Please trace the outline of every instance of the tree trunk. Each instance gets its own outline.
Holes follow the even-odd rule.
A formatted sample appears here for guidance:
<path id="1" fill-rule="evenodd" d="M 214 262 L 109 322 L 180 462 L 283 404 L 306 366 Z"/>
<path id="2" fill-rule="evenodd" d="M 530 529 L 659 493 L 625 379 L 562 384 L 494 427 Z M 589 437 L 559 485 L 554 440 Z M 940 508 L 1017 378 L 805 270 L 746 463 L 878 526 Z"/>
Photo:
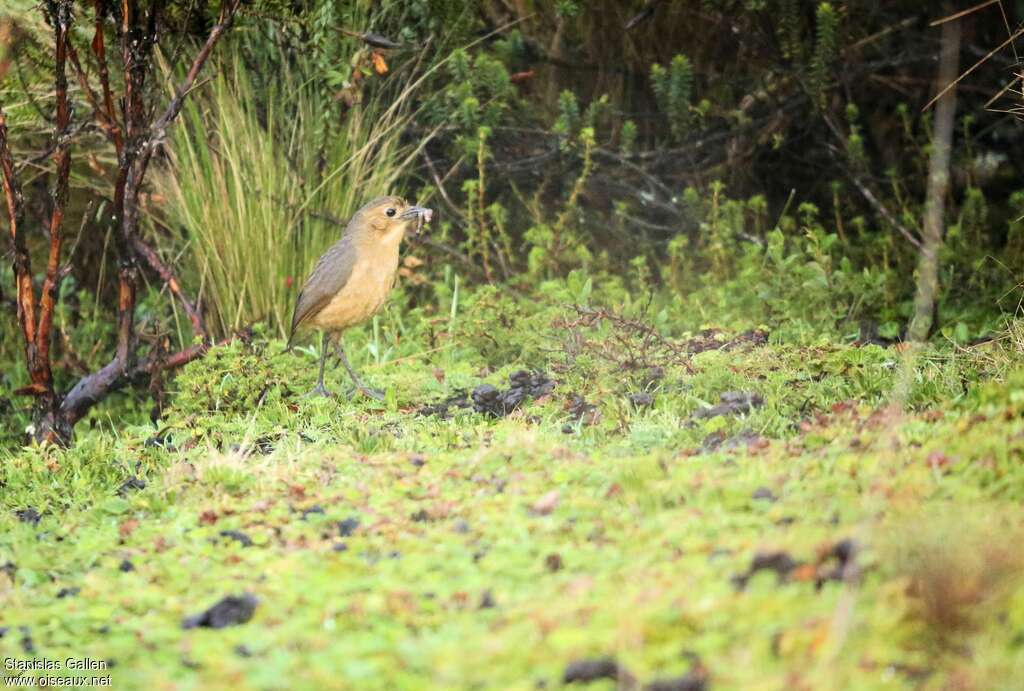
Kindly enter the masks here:
<path id="1" fill-rule="evenodd" d="M 957 101 L 955 84 L 938 100 L 936 108 L 924 222 L 923 240 L 919 256 L 917 286 L 913 315 L 908 331 L 908 339 L 920 342 L 927 340 L 935 321 L 937 295 L 939 291 L 939 254 L 942 248 L 944 231 L 943 210 L 949 186 L 950 162 Z M 938 88 L 942 90 L 959 78 L 960 25 L 957 19 L 943 24 L 938 81 Z"/>

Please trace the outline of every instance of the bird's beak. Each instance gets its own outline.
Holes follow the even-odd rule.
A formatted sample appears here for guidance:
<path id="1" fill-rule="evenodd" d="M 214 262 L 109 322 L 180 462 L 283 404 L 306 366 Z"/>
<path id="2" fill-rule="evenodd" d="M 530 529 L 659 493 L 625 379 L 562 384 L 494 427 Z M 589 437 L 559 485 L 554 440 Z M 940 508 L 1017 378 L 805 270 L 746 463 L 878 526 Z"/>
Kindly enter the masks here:
<path id="1" fill-rule="evenodd" d="M 400 219 L 407 220 L 416 219 L 416 233 L 420 232 L 425 224 L 431 222 L 433 211 L 429 208 L 417 206 L 412 206 L 406 210 L 400 215 Z"/>

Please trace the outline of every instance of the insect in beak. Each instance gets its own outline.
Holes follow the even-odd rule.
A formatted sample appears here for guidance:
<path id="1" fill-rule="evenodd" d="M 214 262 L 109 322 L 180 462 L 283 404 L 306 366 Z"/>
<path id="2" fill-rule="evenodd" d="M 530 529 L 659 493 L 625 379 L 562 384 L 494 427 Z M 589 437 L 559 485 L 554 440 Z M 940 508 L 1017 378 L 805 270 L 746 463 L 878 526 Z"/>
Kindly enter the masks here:
<path id="1" fill-rule="evenodd" d="M 429 208 L 417 206 L 412 206 L 406 210 L 400 215 L 400 219 L 407 220 L 415 218 L 416 222 L 415 232 L 419 234 L 425 224 L 431 222 L 433 211 Z"/>

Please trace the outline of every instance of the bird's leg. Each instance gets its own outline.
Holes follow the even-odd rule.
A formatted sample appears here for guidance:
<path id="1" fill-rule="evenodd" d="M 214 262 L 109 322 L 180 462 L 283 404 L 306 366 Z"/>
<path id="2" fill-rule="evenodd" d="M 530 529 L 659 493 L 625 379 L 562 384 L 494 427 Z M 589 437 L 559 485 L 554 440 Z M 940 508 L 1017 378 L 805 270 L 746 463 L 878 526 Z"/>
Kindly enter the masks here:
<path id="1" fill-rule="evenodd" d="M 326 388 L 324 384 L 324 376 L 326 359 L 330 343 L 329 341 L 330 337 L 326 330 L 323 334 L 321 348 L 319 366 L 319 372 L 316 386 L 310 392 L 306 394 L 306 397 L 325 396 L 331 396 L 331 394 Z"/>
<path id="2" fill-rule="evenodd" d="M 338 358 L 350 376 L 358 391 L 368 397 L 378 400 L 384 400 L 384 394 L 382 391 L 368 387 L 364 383 L 349 363 L 343 348 L 342 340 L 340 337 L 337 344 Z"/>

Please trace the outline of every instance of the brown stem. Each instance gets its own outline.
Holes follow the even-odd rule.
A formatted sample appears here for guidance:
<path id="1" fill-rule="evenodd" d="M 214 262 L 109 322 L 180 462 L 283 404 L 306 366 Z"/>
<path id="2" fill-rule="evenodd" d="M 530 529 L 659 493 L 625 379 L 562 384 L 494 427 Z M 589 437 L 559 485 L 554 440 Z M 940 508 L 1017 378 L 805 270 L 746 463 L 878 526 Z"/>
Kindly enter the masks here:
<path id="1" fill-rule="evenodd" d="M 34 358 L 35 326 L 35 298 L 32 281 L 31 259 L 22 229 L 23 198 L 8 140 L 8 131 L 5 114 L 0 109 L 0 166 L 14 256 L 13 268 L 15 276 L 17 315 L 26 346 L 26 362 L 31 362 Z"/>
<path id="2" fill-rule="evenodd" d="M 222 6 L 219 22 L 213 28 L 165 110 L 148 129 L 143 121 L 144 111 L 142 100 L 145 72 L 156 30 L 155 14 L 150 14 L 145 37 L 136 17 L 132 0 L 121 0 L 121 32 L 126 88 L 124 102 L 125 138 L 123 154 L 119 156 L 119 171 L 115 191 L 115 213 L 120 222 L 119 243 L 121 247 L 122 264 L 119 277 L 118 333 L 115 357 L 100 370 L 81 379 L 65 397 L 60 409 L 60 421 L 68 431 L 90 408 L 112 392 L 143 373 L 153 373 L 162 368 L 178 366 L 203 355 L 210 346 L 206 340 L 167 358 L 162 357 L 155 349 L 138 365 L 132 366 L 136 339 L 134 319 L 138 273 L 134 257 L 141 256 L 163 276 L 169 276 L 171 288 L 188 307 L 194 328 L 205 330 L 197 312 L 183 297 L 169 270 L 164 275 L 141 248 L 145 246 L 138 238 L 139 196 L 152 155 L 165 137 L 167 128 L 179 114 L 184 101 L 216 45 L 227 30 L 242 0 L 227 0 Z M 160 267 L 163 263 L 152 253 Z"/>
<path id="3" fill-rule="evenodd" d="M 49 224 L 49 235 L 50 243 L 45 275 L 40 295 L 38 325 L 35 337 L 35 358 L 29 365 L 32 382 L 45 390 L 41 404 L 45 404 L 51 411 L 57 406 L 53 391 L 52 374 L 49 352 L 51 343 L 50 336 L 60 280 L 60 260 L 63 241 L 63 223 L 68 194 L 71 158 L 70 145 L 67 139 L 70 125 L 70 110 L 66 69 L 68 46 L 68 35 L 72 20 L 70 0 L 60 0 L 52 5 L 55 40 L 55 76 L 56 110 L 55 134 L 56 144 L 54 159 L 57 175 L 54 196 L 54 203 Z"/>
<path id="4" fill-rule="evenodd" d="M 94 0 L 95 26 L 94 35 L 91 47 L 97 62 L 97 68 L 103 95 L 103 103 L 106 119 L 113 126 L 112 135 L 113 142 L 119 159 L 122 157 L 124 148 L 122 130 L 118 123 L 114 107 L 114 102 L 109 80 L 109 71 L 107 65 L 103 24 L 105 4 L 103 0 Z"/>
<path id="5" fill-rule="evenodd" d="M 94 118 L 112 143 L 119 139 L 119 129 L 116 122 L 110 120 L 88 78 L 80 62 L 75 46 L 68 44 L 68 56 L 77 80 L 92 108 Z"/>
<path id="6" fill-rule="evenodd" d="M 185 295 L 174 273 L 160 258 L 156 251 L 140 238 L 136 236 L 132 238 L 133 251 L 139 256 L 143 258 L 146 262 L 160 277 L 174 296 L 178 299 L 190 320 L 194 335 L 200 337 L 205 341 L 207 333 L 202 314 L 195 304 Z"/>
<path id="7" fill-rule="evenodd" d="M 205 342 L 194 344 L 168 356 L 163 356 L 155 347 L 148 355 L 132 368 L 127 368 L 124 363 L 115 358 L 100 370 L 81 379 L 66 397 L 60 411 L 61 419 L 70 430 L 91 408 L 111 393 L 118 390 L 132 382 L 145 381 L 145 377 L 159 376 L 160 372 L 178 368 L 204 356 L 211 347 L 227 344 L 236 338 L 245 337 L 244 331 L 213 343 Z"/>

